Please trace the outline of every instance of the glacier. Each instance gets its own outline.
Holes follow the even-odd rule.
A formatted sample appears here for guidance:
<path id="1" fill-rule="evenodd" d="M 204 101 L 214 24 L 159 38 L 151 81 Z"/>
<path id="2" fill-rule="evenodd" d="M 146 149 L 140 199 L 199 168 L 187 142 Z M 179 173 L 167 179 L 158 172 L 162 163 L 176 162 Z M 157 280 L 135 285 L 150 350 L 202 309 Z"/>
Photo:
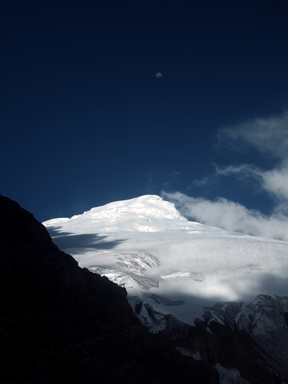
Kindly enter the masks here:
<path id="1" fill-rule="evenodd" d="M 288 243 L 284 241 L 249 236 L 189 221 L 178 212 L 173 204 L 155 195 L 146 195 L 137 198 L 111 203 L 68 218 L 56 218 L 43 223 L 60 249 L 72 255 L 81 266 L 108 277 L 109 279 L 126 288 L 129 296 L 137 296 L 146 303 L 152 305 L 155 310 L 164 314 L 171 314 L 180 320 L 190 325 L 203 313 L 203 307 L 211 306 L 217 302 L 243 302 L 247 303 L 260 294 L 284 296 L 288 294 L 287 282 L 288 262 Z M 183 305 L 168 305 L 162 300 L 153 300 L 153 294 L 175 301 L 181 301 Z"/>
<path id="2" fill-rule="evenodd" d="M 115 202 L 96 208 L 70 218 L 56 218 L 43 222 L 55 244 L 63 251 L 72 255 L 81 267 L 106 277 L 126 289 L 128 294 L 128 300 L 138 319 L 154 333 L 162 331 L 172 339 L 183 338 L 191 326 L 202 324 L 206 332 L 213 334 L 215 330 L 215 322 L 224 328 L 228 326 L 234 332 L 244 332 L 255 341 L 254 351 L 265 360 L 270 371 L 288 381 L 288 333 L 287 329 L 288 319 L 288 242 L 275 239 L 264 238 L 233 232 L 191 221 L 182 216 L 172 203 L 154 195 L 145 195 L 133 199 Z M 249 382 L 241 377 L 236 367 L 216 365 L 223 382 Z M 191 358 L 199 359 L 198 347 L 206 349 L 200 344 L 191 352 Z M 184 353 L 185 342 L 184 347 L 178 344 L 178 349 Z"/>

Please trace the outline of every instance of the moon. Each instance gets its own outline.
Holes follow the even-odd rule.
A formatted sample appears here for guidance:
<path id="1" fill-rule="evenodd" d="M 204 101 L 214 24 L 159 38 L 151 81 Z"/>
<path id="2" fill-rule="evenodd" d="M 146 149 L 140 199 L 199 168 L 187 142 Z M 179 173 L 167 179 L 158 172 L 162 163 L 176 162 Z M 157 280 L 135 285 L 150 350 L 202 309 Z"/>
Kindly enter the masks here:
<path id="1" fill-rule="evenodd" d="M 162 77 L 162 73 L 158 72 L 157 74 L 156 72 L 156 78 L 161 78 Z"/>

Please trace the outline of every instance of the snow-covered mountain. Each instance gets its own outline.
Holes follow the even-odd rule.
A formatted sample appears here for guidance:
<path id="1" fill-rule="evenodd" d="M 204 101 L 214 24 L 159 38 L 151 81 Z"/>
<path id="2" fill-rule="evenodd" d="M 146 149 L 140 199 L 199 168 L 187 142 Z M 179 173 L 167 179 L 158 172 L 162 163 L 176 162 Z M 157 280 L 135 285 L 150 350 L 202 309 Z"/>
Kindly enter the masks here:
<path id="1" fill-rule="evenodd" d="M 126 288 L 130 296 L 137 296 L 146 301 L 159 311 L 173 314 L 180 320 L 190 324 L 201 314 L 203 305 L 207 306 L 219 301 L 248 301 L 258 294 L 279 295 L 288 295 L 286 280 L 288 269 L 288 242 L 279 241 L 243 235 L 189 221 L 182 216 L 171 203 L 164 201 L 158 196 L 147 195 L 137 198 L 108 204 L 69 218 L 52 219 L 43 223 L 47 228 L 53 240 L 61 249 L 70 254 L 78 261 L 79 265 L 106 276 L 113 281 Z"/>
<path id="2" fill-rule="evenodd" d="M 272 355 L 279 355 L 276 362 L 270 362 L 277 372 L 281 371 L 282 377 L 288 376 L 287 367 L 283 365 L 288 356 L 288 335 L 285 314 L 288 310 L 288 242 L 245 235 L 189 221 L 176 210 L 173 204 L 156 195 L 148 195 L 128 200 L 111 203 L 69 218 L 58 218 L 43 222 L 58 247 L 75 258 L 80 266 L 105 276 L 120 285 L 125 287 L 128 293 L 130 303 L 138 317 L 153 331 L 178 329 L 178 334 L 185 333 L 187 325 L 193 325 L 196 318 L 205 319 L 208 328 L 209 318 L 222 324 L 229 324 L 232 329 L 243 330 L 259 341 L 259 348 L 267 351 L 270 360 Z M 276 338 L 279 342 L 275 348 Z"/>

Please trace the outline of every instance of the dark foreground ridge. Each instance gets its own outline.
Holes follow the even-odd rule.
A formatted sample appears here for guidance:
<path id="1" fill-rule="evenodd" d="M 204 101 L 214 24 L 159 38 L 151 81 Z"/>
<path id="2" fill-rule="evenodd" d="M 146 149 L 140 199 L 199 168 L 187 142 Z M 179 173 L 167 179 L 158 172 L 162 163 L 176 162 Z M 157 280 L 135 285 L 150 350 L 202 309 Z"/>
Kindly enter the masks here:
<path id="1" fill-rule="evenodd" d="M 59 250 L 53 243 L 44 226 L 35 220 L 32 214 L 21 208 L 16 202 L 0 195 L 0 383 L 5 384 L 96 383 L 202 383 L 219 383 L 219 375 L 215 368 L 204 361 L 197 361 L 190 357 L 183 356 L 175 349 L 170 340 L 163 335 L 152 335 L 135 317 L 126 299 L 126 291 L 105 278 L 80 268 L 73 258 Z"/>

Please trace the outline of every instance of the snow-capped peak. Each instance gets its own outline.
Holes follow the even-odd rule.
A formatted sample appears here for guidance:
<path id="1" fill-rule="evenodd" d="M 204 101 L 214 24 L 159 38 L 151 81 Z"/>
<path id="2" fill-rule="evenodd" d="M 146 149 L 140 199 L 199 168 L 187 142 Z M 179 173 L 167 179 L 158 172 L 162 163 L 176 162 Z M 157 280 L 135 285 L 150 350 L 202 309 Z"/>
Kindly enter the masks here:
<path id="1" fill-rule="evenodd" d="M 107 204 L 102 207 L 93 208 L 89 211 L 85 213 L 93 219 L 109 218 L 112 219 L 127 219 L 127 215 L 133 215 L 137 216 L 141 218 L 144 217 L 147 219 L 157 218 L 174 219 L 179 219 L 181 215 L 175 208 L 173 203 L 165 201 L 160 197 L 155 195 L 145 195 L 140 197 L 111 203 Z"/>
<path id="2" fill-rule="evenodd" d="M 162 313 L 170 313 L 190 325 L 201 312 L 203 305 L 209 305 L 219 300 L 228 301 L 245 300 L 260 294 L 285 294 L 285 278 L 288 272 L 288 242 L 263 239 L 235 233 L 189 221 L 182 217 L 172 204 L 155 195 L 146 195 L 136 198 L 112 203 L 95 208 L 76 216 L 50 220 L 44 223 L 55 242 L 60 248 L 73 256 L 81 266 L 106 276 L 117 283 L 126 287 L 129 295 L 141 297 L 156 310 Z M 182 303 L 181 305 L 165 305 L 169 302 Z"/>

